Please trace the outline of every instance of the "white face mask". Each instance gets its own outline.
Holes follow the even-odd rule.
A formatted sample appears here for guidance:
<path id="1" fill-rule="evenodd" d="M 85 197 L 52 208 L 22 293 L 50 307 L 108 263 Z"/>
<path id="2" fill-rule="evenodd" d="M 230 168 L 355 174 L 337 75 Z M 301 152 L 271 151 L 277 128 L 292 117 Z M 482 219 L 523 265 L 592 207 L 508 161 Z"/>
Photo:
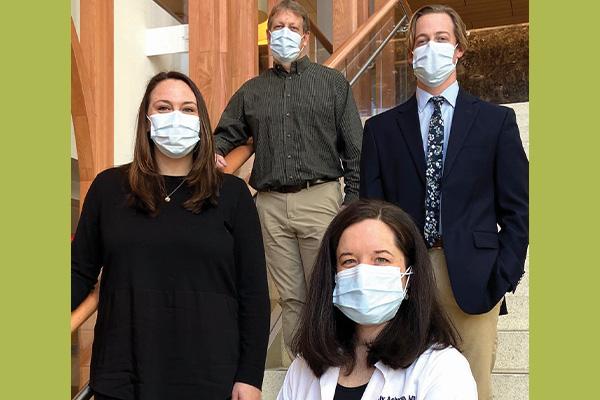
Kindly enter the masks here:
<path id="1" fill-rule="evenodd" d="M 436 87 L 442 85 L 455 69 L 456 63 L 453 62 L 454 52 L 458 45 L 454 46 L 449 43 L 439 43 L 431 40 L 426 44 L 414 49 L 413 54 L 413 67 L 414 73 L 417 79 L 429 87 Z"/>
<path id="2" fill-rule="evenodd" d="M 271 32 L 270 47 L 274 58 L 281 63 L 291 63 L 297 59 L 302 50 L 300 47 L 302 40 L 302 36 L 298 33 L 292 31 L 286 27 Z"/>
<path id="3" fill-rule="evenodd" d="M 168 113 L 159 113 L 151 115 L 147 118 L 151 121 L 151 129 L 150 134 L 151 138 L 163 154 L 171 158 L 182 158 L 191 152 L 199 141 L 200 120 L 198 116 L 194 115 L 185 114 L 179 111 L 175 111 Z"/>
<path id="4" fill-rule="evenodd" d="M 355 267 L 337 273 L 335 278 L 336 284 L 333 294 L 333 304 L 349 318 L 358 324 L 365 325 L 379 324 L 391 320 L 396 314 L 407 292 L 408 277 L 404 289 L 401 278 L 412 275 L 411 266 L 403 273 L 400 268 L 393 266 L 376 266 L 365 264 L 360 264 Z"/>

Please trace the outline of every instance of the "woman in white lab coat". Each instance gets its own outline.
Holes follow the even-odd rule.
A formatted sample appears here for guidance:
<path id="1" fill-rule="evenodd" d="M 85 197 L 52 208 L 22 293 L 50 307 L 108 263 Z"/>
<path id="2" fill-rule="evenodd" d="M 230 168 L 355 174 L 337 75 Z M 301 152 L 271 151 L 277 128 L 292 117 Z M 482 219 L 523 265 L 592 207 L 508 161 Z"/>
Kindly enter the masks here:
<path id="1" fill-rule="evenodd" d="M 430 400 L 445 399 L 477 400 L 476 386 L 467 361 L 457 348 L 457 335 L 438 304 L 433 272 L 422 236 L 408 215 L 396 206 L 384 202 L 361 200 L 350 205 L 339 213 L 326 231 L 311 277 L 307 301 L 291 351 L 298 355 L 290 367 L 278 396 L 278 400 L 307 399 L 340 400 L 367 399 Z"/>

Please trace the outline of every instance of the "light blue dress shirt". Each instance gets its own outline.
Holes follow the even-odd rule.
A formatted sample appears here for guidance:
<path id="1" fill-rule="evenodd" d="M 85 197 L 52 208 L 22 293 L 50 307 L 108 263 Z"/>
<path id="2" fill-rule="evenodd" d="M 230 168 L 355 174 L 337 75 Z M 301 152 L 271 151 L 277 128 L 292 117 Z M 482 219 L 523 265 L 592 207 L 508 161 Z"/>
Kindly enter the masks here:
<path id="1" fill-rule="evenodd" d="M 445 99 L 441 109 L 444 126 L 443 155 L 444 163 L 448 145 L 448 141 L 457 97 L 459 89 L 458 81 L 456 81 L 439 95 L 444 97 Z M 425 156 L 427 153 L 429 123 L 434 110 L 434 104 L 428 100 L 434 96 L 417 86 L 416 94 L 418 109 L 418 113 Z"/>
<path id="2" fill-rule="evenodd" d="M 458 81 L 456 81 L 443 91 L 439 96 L 443 96 L 445 100 L 442 105 L 441 110 L 444 128 L 443 151 L 443 158 L 444 164 L 448 145 L 451 126 L 459 88 Z M 416 96 L 418 108 L 418 112 L 424 152 L 426 161 L 427 155 L 429 123 L 434 110 L 433 102 L 428 101 L 434 96 L 417 86 L 416 92 Z M 443 199 L 440 198 L 440 218 L 443 211 Z M 442 235 L 442 224 L 440 219 L 440 227 L 439 231 Z"/>

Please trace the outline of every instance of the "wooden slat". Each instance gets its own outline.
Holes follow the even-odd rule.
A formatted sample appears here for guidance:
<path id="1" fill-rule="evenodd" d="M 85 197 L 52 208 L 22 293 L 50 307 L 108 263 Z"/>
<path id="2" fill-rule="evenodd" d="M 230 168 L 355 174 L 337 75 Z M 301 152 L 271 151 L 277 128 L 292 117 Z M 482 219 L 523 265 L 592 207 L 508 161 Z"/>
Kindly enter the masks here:
<path id="1" fill-rule="evenodd" d="M 80 17 L 80 42 L 83 55 L 86 61 L 94 99 L 95 127 L 92 138 L 95 165 L 96 173 L 113 166 L 114 154 L 114 14 L 112 1 L 98 0 L 87 0 L 81 2 Z"/>
<path id="2" fill-rule="evenodd" d="M 368 17 L 368 0 L 333 0 L 332 12 L 333 14 L 333 45 L 336 51 L 358 28 Z"/>
<path id="3" fill-rule="evenodd" d="M 258 16 L 258 11 L 255 3 L 239 0 L 222 1 L 216 0 L 206 0 L 201 2 L 197 1 L 188 2 L 189 30 L 190 43 L 189 48 L 189 66 L 190 76 L 199 87 L 205 98 L 212 127 L 216 126 L 224 109 L 232 94 L 246 81 L 258 73 L 258 62 L 257 33 L 256 24 Z"/>
<path id="4" fill-rule="evenodd" d="M 80 143 L 82 136 L 75 126 L 80 174 L 80 204 L 82 204 L 92 179 L 99 172 L 113 165 L 114 155 L 114 8 L 113 1 L 95 0 L 87 0 L 80 3 L 80 36 L 79 43 L 81 50 L 81 58 L 75 57 L 78 65 L 79 77 L 84 95 L 84 102 L 90 139 L 89 143 L 93 157 L 93 168 L 87 171 L 82 170 L 90 164 L 86 161 L 89 155 L 79 153 Z M 79 333 L 80 375 L 80 387 L 89 379 L 89 367 L 91 348 L 91 343 L 93 336 L 93 319 L 88 319 L 83 325 Z M 94 101 L 90 101 L 85 96 L 91 97 Z M 76 44 L 72 44 L 72 48 L 78 48 Z M 74 30 L 74 25 L 72 25 L 72 37 Z M 77 98 L 74 104 L 77 109 Z M 80 110 L 74 112 L 80 115 Z M 71 42 L 76 43 L 76 39 Z"/>
<path id="5" fill-rule="evenodd" d="M 91 83 L 75 27 L 71 17 L 71 114 L 73 122 L 78 158 L 78 162 L 80 185 L 80 205 L 82 204 L 89 185 L 96 174 L 96 169 L 94 159 L 92 139 L 94 135 L 95 121 L 94 103 Z"/>

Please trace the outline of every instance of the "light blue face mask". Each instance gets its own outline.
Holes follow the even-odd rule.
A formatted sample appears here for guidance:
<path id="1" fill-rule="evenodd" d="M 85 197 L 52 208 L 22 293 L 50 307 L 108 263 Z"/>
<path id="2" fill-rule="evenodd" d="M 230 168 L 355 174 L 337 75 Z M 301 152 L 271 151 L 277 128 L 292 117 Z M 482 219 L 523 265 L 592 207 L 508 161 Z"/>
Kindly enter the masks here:
<path id="1" fill-rule="evenodd" d="M 426 44 L 415 48 L 413 52 L 413 68 L 415 76 L 423 83 L 429 87 L 438 87 L 448 78 L 455 69 L 456 65 L 453 60 L 455 50 L 458 45 L 454 46 L 449 43 L 439 43 L 434 41 L 430 41 Z"/>
<path id="2" fill-rule="evenodd" d="M 300 47 L 302 40 L 302 35 L 292 31 L 286 27 L 273 31 L 271 31 L 270 46 L 273 56 L 279 63 L 290 63 L 296 60 L 300 54 L 302 50 Z"/>
<path id="3" fill-rule="evenodd" d="M 185 114 L 179 111 L 174 111 L 169 113 L 158 113 L 148 116 L 151 123 L 150 137 L 154 142 L 159 150 L 165 155 L 171 158 L 182 158 L 191 152 L 199 141 L 200 122 L 198 115 L 193 115 Z"/>
<path id="4" fill-rule="evenodd" d="M 365 325 L 381 324 L 394 318 L 402 302 L 406 297 L 409 276 L 413 274 L 411 266 L 403 273 L 399 267 L 393 266 L 376 266 L 365 264 L 360 264 L 352 268 L 337 273 L 335 279 L 336 283 L 333 293 L 333 304 L 349 318 L 358 324 Z M 405 285 L 401 282 L 404 276 L 408 276 Z"/>

